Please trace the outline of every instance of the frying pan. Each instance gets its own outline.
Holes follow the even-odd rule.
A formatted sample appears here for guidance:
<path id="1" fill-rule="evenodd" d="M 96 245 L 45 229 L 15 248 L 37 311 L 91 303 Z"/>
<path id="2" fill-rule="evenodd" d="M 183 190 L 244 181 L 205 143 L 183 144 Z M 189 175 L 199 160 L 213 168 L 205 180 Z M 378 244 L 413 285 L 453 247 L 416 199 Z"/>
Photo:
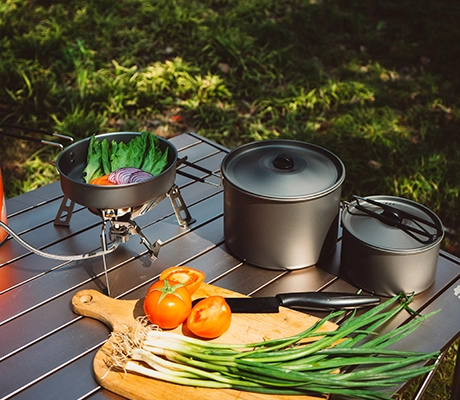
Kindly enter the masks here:
<path id="1" fill-rule="evenodd" d="M 83 172 L 87 163 L 87 156 L 90 140 L 90 136 L 71 145 L 61 152 L 56 162 L 56 166 L 59 172 L 62 191 L 71 200 L 90 209 L 120 209 L 132 207 L 137 207 L 166 195 L 173 185 L 175 180 L 178 152 L 174 145 L 166 139 L 158 137 L 160 149 L 164 151 L 168 148 L 168 161 L 166 166 L 160 174 L 143 182 L 110 186 L 102 186 L 85 183 Z M 136 136 L 142 134 L 138 132 L 117 132 L 95 135 L 98 140 L 108 139 L 109 143 L 113 140 L 127 143 Z"/>

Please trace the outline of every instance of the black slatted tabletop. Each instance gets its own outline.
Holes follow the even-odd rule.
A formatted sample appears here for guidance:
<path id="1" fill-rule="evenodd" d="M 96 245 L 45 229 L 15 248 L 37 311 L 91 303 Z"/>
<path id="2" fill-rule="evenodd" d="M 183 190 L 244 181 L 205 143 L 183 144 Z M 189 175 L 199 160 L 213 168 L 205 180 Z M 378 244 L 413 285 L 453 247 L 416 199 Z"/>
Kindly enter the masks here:
<path id="1" fill-rule="evenodd" d="M 70 304 L 73 296 L 82 289 L 105 291 L 105 276 L 102 258 L 96 258 L 69 262 L 42 257 L 31 252 L 10 237 L 0 248 L 0 399 L 116 399 L 120 397 L 101 388 L 93 378 L 92 361 L 98 349 L 108 338 L 109 330 L 103 323 L 74 314 Z M 356 292 L 357 288 L 338 277 L 340 270 L 340 237 L 335 253 L 320 265 L 290 272 L 264 269 L 249 265 L 233 257 L 226 249 L 223 234 L 223 188 L 192 180 L 178 174 L 176 183 L 195 222 L 185 228 L 179 225 L 168 197 L 136 221 L 151 242 L 159 239 L 162 243 L 158 259 L 152 263 L 145 248 L 135 236 L 107 256 L 108 275 L 112 297 L 127 299 L 143 298 L 148 288 L 166 267 L 183 264 L 200 269 L 206 274 L 206 282 L 247 295 L 270 295 L 293 291 L 339 291 Z M 81 206 L 75 206 L 68 226 L 56 226 L 54 221 L 63 198 L 60 183 L 57 182 L 8 200 L 7 208 L 10 227 L 34 247 L 53 254 L 80 254 L 95 250 L 100 244 L 101 218 Z M 402 349 L 422 351 L 445 350 L 460 333 L 460 259 L 441 251 L 434 285 L 414 298 L 412 307 L 424 314 L 437 309 L 442 310 L 427 321 L 411 336 L 398 344 Z M 227 150 L 192 133 L 188 133 L 170 139 L 179 151 L 179 156 L 217 173 Z M 187 166 L 181 166 L 185 172 L 219 183 L 219 179 Z M 384 328 L 389 330 L 404 322 L 409 316 L 402 314 Z"/>

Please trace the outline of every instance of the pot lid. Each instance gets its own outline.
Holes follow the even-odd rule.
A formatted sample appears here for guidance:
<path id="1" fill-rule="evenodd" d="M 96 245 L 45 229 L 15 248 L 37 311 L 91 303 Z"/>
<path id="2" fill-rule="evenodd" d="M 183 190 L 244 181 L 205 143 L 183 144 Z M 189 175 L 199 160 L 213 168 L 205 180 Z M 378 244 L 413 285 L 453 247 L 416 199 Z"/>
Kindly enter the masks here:
<path id="1" fill-rule="evenodd" d="M 345 169 L 341 160 L 332 153 L 325 149 L 315 145 L 303 142 L 290 140 L 265 140 L 244 145 L 233 150 L 225 157 L 222 163 L 222 174 L 223 178 L 239 189 L 260 197 L 276 199 L 302 199 L 319 197 L 332 191 L 342 184 L 345 177 Z"/>
<path id="2" fill-rule="evenodd" d="M 342 213 L 342 225 L 349 233 L 361 242 L 382 250 L 406 252 L 404 251 L 425 250 L 437 244 L 443 239 L 444 231 L 440 219 L 431 211 L 425 207 L 411 200 L 390 196 L 371 196 L 364 198 L 355 196 L 354 201 L 347 204 Z"/>

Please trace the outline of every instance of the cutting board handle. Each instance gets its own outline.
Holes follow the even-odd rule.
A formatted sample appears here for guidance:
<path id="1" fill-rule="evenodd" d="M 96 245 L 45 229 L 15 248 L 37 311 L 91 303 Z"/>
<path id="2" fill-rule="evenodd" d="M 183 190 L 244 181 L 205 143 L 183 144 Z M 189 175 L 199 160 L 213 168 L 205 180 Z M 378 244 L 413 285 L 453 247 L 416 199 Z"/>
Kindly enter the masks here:
<path id="1" fill-rule="evenodd" d="M 111 298 L 95 290 L 90 289 L 79 291 L 72 299 L 72 307 L 74 312 L 80 315 L 90 317 L 98 320 L 104 323 L 113 330 L 121 332 L 126 330 L 133 322 L 138 317 L 144 315 L 143 308 L 143 299 L 137 300 L 120 300 Z"/>

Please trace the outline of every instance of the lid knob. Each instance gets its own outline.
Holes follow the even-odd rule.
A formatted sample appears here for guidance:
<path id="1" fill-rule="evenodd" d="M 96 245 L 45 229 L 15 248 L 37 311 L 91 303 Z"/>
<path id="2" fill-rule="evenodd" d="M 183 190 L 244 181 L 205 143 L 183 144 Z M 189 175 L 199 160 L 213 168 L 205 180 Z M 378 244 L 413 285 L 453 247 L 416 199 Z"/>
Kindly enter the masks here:
<path id="1" fill-rule="evenodd" d="M 380 215 L 383 217 L 383 221 L 389 224 L 394 226 L 398 224 L 402 223 L 403 219 L 400 215 L 398 211 L 400 211 L 392 208 L 386 208 L 382 211 Z"/>
<path id="2" fill-rule="evenodd" d="M 287 170 L 292 169 L 294 166 L 294 162 L 293 158 L 289 155 L 284 153 L 280 153 L 282 154 L 277 155 L 273 162 L 274 167 L 278 169 Z"/>

